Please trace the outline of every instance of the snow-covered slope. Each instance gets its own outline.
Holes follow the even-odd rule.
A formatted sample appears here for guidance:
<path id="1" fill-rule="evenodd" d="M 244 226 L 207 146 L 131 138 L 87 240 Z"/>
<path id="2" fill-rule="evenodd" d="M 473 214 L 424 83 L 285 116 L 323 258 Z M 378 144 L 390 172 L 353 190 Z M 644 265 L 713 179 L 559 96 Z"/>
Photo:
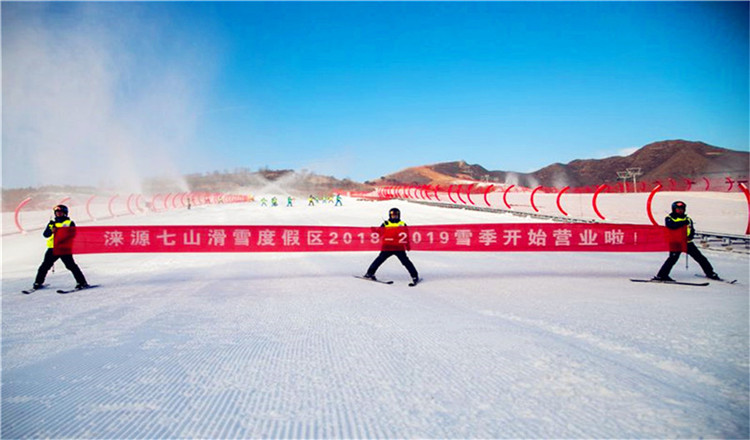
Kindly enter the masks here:
<path id="1" fill-rule="evenodd" d="M 396 281 L 390 286 L 355 279 L 376 255 L 372 253 L 265 254 L 162 254 L 80 255 L 76 259 L 96 289 L 58 296 L 53 289 L 72 286 L 73 278 L 59 262 L 47 279 L 52 288 L 24 296 L 19 290 L 29 287 L 44 250 L 44 241 L 37 232 L 3 236 L 2 313 L 2 438 L 295 438 L 636 437 L 703 437 L 748 438 L 748 255 L 705 251 L 719 273 L 740 283 L 697 287 L 630 283 L 628 277 L 652 277 L 665 258 L 665 254 L 567 253 L 410 253 L 425 282 L 407 288 L 408 275 L 395 258 L 385 263 L 377 275 Z M 281 224 L 378 225 L 394 203 L 409 224 L 525 221 L 517 217 L 396 202 L 347 202 L 342 206 L 260 208 L 257 204 L 216 205 L 160 214 L 112 219 L 97 224 Z M 672 276 L 698 282 L 696 262 L 686 269 L 682 259 Z"/>

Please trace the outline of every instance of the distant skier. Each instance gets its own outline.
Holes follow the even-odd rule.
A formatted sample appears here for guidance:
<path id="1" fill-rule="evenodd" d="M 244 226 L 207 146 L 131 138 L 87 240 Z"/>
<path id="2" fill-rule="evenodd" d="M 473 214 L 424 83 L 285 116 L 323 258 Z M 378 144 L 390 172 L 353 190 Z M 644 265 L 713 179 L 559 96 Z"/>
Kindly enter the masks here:
<path id="1" fill-rule="evenodd" d="M 278 198 L 275 196 L 274 195 L 271 199 L 271 206 L 274 207 L 278 206 Z"/>
<path id="2" fill-rule="evenodd" d="M 695 231 L 692 219 L 686 213 L 686 204 L 681 201 L 675 201 L 671 206 L 672 210 L 670 214 L 665 217 L 665 226 L 671 230 L 679 230 L 686 227 L 685 231 L 687 242 L 686 253 L 699 263 L 707 278 L 716 280 L 720 279 L 719 275 L 715 273 L 713 267 L 707 259 L 693 242 Z M 675 281 L 669 276 L 673 267 L 679 259 L 683 249 L 671 248 L 667 259 L 663 264 L 657 275 L 652 279 L 662 281 Z"/>
<path id="3" fill-rule="evenodd" d="M 260 203 L 262 207 L 266 207 L 268 206 L 268 202 L 266 198 L 264 197 L 260 199 Z"/>
<path id="4" fill-rule="evenodd" d="M 341 195 L 340 194 L 336 194 L 335 203 L 334 207 L 335 206 L 340 206 L 344 205 L 342 203 Z"/>
<path id="5" fill-rule="evenodd" d="M 394 207 L 389 212 L 389 218 L 382 223 L 384 239 L 382 249 L 380 253 L 368 268 L 364 277 L 369 279 L 376 280 L 375 274 L 379 267 L 390 257 L 395 255 L 408 271 L 414 284 L 418 283 L 419 279 L 418 272 L 414 265 L 408 257 L 405 251 L 410 249 L 410 245 L 407 239 L 405 244 L 401 244 L 402 240 L 399 239 L 399 232 L 404 232 L 398 230 L 402 228 L 406 229 L 407 224 L 400 219 L 400 210 Z"/>
<path id="6" fill-rule="evenodd" d="M 75 289 L 81 289 L 90 287 L 85 278 L 81 270 L 74 260 L 72 254 L 62 255 L 54 255 L 54 239 L 55 233 L 58 229 L 67 227 L 74 228 L 75 224 L 68 216 L 68 207 L 64 205 L 58 205 L 53 208 L 55 218 L 49 221 L 42 234 L 47 240 L 47 249 L 42 263 L 39 268 L 33 285 L 33 289 L 37 289 L 42 288 L 47 274 L 57 259 L 61 259 L 66 267 L 73 275 L 77 284 Z"/>
<path id="7" fill-rule="evenodd" d="M 293 198 L 292 196 L 288 196 L 287 199 L 287 203 L 286 207 L 293 207 Z"/>
<path id="8" fill-rule="evenodd" d="M 308 206 L 315 206 L 315 200 L 316 200 L 314 196 L 313 195 L 309 195 L 308 200 Z"/>

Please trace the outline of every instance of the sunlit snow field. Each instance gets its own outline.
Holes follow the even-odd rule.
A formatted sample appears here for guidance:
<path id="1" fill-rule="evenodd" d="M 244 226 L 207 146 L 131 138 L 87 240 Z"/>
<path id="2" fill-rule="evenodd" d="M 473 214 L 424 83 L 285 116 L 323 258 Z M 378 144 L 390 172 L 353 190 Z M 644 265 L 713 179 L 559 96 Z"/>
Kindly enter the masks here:
<path id="1" fill-rule="evenodd" d="M 395 258 L 385 263 L 377 274 L 396 283 L 385 285 L 358 280 L 376 253 L 221 254 L 165 254 L 79 255 L 77 261 L 96 289 L 58 296 L 54 289 L 73 287 L 73 278 L 60 262 L 46 280 L 52 288 L 24 296 L 20 291 L 31 286 L 46 244 L 38 231 L 2 236 L 2 438 L 423 438 L 558 438 L 587 437 L 630 438 L 749 438 L 748 254 L 704 250 L 720 275 L 740 281 L 735 285 L 713 282 L 706 287 L 630 283 L 629 277 L 651 278 L 667 256 L 662 253 L 409 253 L 425 282 L 408 288 L 408 274 Z M 95 224 L 240 224 L 379 225 L 391 206 L 399 206 L 407 224 L 476 223 L 538 221 L 504 214 L 440 208 L 405 202 L 365 202 L 346 199 L 343 208 L 329 205 L 263 208 L 255 204 L 210 205 L 161 213 L 100 220 Z M 728 205 L 719 198 L 704 197 L 687 205 L 699 229 L 720 230 L 722 223 L 710 216 L 725 210 L 746 221 L 745 204 Z M 600 208 L 609 218 L 628 211 L 644 216 L 641 198 L 623 196 L 617 203 L 608 198 Z M 671 275 L 684 281 L 698 281 L 699 265 L 681 259 Z M 663 219 L 667 198 L 655 208 L 656 218 Z M 72 206 L 72 219 L 85 215 Z M 742 228 L 742 220 L 732 220 L 732 228 Z M 4 233 L 14 227 L 5 220 Z"/>

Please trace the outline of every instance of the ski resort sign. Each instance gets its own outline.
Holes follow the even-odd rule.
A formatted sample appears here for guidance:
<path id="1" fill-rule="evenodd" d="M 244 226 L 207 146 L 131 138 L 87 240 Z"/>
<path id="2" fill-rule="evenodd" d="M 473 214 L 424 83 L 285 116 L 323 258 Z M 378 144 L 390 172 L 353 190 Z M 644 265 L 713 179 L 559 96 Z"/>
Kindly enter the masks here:
<path id="1" fill-rule="evenodd" d="M 60 229 L 55 235 L 55 254 L 120 253 L 155 252 L 159 253 L 210 252 L 326 252 L 400 250 L 423 251 L 520 252 L 542 251 L 583 252 L 658 252 L 684 246 L 681 233 L 675 241 L 666 227 L 650 225 L 583 223 L 521 223 L 517 224 L 466 224 L 411 226 L 398 228 L 329 226 L 238 225 L 234 226 L 86 226 Z"/>

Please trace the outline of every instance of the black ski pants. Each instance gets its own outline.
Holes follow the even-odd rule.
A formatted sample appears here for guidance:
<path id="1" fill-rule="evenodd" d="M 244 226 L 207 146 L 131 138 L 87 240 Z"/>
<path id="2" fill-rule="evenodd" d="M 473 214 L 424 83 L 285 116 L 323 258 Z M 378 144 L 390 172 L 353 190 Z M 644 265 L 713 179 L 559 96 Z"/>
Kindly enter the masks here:
<path id="1" fill-rule="evenodd" d="M 35 281 L 35 284 L 43 284 L 47 274 L 57 259 L 61 259 L 68 270 L 71 271 L 77 284 L 87 284 L 86 280 L 81 270 L 75 262 L 72 255 L 60 255 L 62 256 L 55 255 L 53 249 L 49 248 L 44 255 L 44 259 L 38 270 Z"/>
<path id="2" fill-rule="evenodd" d="M 407 256 L 406 251 L 381 251 L 380 253 L 368 268 L 367 273 L 369 275 L 374 275 L 380 266 L 389 258 L 394 255 L 398 258 L 401 263 L 408 271 L 412 278 L 418 278 L 418 272 L 414 265 Z"/>
<path id="3" fill-rule="evenodd" d="M 693 242 L 689 242 L 687 245 L 687 254 L 693 258 L 700 266 L 706 276 L 713 274 L 714 270 L 712 266 L 705 256 L 704 256 Z M 669 276 L 670 272 L 681 256 L 682 252 L 677 251 L 675 252 L 670 252 L 669 256 L 662 266 L 657 275 L 659 277 L 665 277 Z"/>

